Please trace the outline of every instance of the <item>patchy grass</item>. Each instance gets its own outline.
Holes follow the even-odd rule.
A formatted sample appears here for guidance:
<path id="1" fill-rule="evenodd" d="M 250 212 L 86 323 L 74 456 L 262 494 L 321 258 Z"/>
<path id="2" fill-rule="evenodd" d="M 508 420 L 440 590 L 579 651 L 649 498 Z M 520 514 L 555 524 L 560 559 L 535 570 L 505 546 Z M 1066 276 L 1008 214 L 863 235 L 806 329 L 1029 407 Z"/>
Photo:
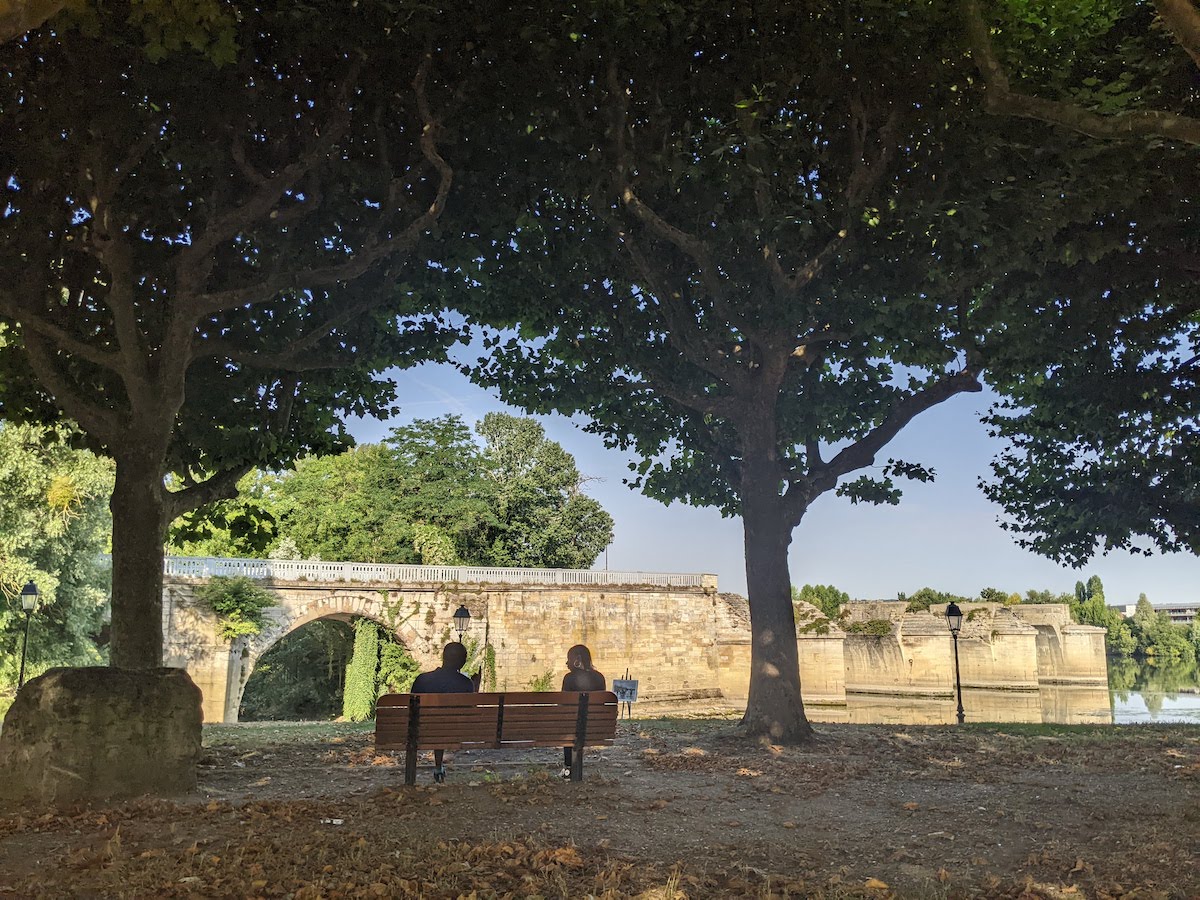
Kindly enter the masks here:
<path id="1" fill-rule="evenodd" d="M 203 729 L 203 746 L 208 747 L 227 747 L 237 750 L 252 750 L 279 744 L 291 744 L 324 743 L 344 738 L 374 732 L 374 722 L 353 723 L 328 721 L 330 722 L 256 722 L 232 724 L 206 724 Z"/>
<path id="2" fill-rule="evenodd" d="M 1117 741 L 1187 738 L 1196 734 L 1196 728 L 1192 726 L 1173 724 L 1141 723 L 1117 726 L 1109 725 L 1083 725 L 1024 723 L 969 723 L 959 727 L 978 732 L 1027 738 L 1069 738 L 1074 740 L 1106 742 Z"/>

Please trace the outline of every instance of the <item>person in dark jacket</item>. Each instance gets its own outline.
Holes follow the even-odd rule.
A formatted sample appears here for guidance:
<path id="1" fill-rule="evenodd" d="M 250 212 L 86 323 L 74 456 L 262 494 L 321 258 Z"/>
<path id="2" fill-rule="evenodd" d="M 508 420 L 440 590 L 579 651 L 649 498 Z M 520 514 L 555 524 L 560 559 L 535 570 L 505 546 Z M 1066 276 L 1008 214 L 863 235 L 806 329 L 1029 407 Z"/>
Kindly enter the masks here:
<path id="1" fill-rule="evenodd" d="M 467 660 L 467 650 L 461 642 L 449 642 L 443 649 L 441 666 L 437 669 L 419 674 L 414 681 L 410 691 L 415 694 L 430 693 L 466 693 L 475 691 L 475 686 L 470 677 L 460 672 Z M 444 764 L 444 749 L 438 749 L 434 751 L 434 783 L 444 783 L 446 776 Z"/>
<path id="2" fill-rule="evenodd" d="M 562 683 L 562 691 L 573 691 L 586 692 L 607 690 L 605 675 L 593 667 L 590 650 L 583 644 L 571 646 L 567 653 L 567 665 L 569 670 Z M 564 766 L 560 774 L 564 778 L 569 778 L 573 756 L 573 747 L 564 747 Z"/>

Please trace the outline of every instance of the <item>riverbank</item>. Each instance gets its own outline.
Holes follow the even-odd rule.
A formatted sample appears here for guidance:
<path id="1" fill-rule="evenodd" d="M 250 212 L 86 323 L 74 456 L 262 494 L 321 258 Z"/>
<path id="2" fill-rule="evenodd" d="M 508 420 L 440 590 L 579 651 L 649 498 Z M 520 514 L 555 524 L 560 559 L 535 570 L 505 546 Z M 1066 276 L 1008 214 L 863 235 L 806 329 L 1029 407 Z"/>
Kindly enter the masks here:
<path id="1" fill-rule="evenodd" d="M 460 753 L 449 761 L 450 783 L 435 787 L 425 766 L 416 789 L 404 789 L 395 757 L 375 753 L 369 730 L 351 725 L 209 726 L 198 794 L 180 801 L 144 801 L 52 814 L 31 810 L 0 814 L 0 897 L 357 897 L 384 896 L 706 897 L 781 896 L 854 897 L 1191 897 L 1200 892 L 1194 849 L 1200 845 L 1200 731 L 1187 727 L 917 726 L 820 725 L 818 742 L 802 749 L 754 745 L 732 738 L 728 720 L 673 719 L 622 724 L 617 746 L 588 756 L 584 784 L 563 783 L 556 776 L 561 760 L 554 751 Z"/>

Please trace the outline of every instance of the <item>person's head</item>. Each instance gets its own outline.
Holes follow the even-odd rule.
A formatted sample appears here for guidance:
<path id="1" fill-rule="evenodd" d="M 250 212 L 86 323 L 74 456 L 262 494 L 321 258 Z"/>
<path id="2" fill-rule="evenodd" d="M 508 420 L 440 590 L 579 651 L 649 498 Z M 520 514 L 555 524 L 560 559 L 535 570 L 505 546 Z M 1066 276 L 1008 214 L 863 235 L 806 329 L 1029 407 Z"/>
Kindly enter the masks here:
<path id="1" fill-rule="evenodd" d="M 454 671 L 459 671 L 466 664 L 467 658 L 467 651 L 464 645 L 459 642 L 455 641 L 446 644 L 442 653 L 442 667 Z"/>
<path id="2" fill-rule="evenodd" d="M 569 669 L 573 671 L 578 670 L 591 670 L 593 666 L 590 651 L 585 645 L 580 644 L 571 647 L 567 653 L 567 664 Z"/>

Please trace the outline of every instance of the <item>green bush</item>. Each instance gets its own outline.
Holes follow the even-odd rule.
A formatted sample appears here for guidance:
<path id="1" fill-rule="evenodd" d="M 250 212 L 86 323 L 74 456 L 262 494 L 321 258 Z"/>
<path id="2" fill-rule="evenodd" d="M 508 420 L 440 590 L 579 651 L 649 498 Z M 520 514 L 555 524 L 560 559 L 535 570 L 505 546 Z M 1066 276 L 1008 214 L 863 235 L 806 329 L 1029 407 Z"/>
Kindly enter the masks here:
<path id="1" fill-rule="evenodd" d="M 531 691 L 538 692 L 548 692 L 553 690 L 554 674 L 552 671 L 547 671 L 542 674 L 530 680 L 528 684 Z"/>
<path id="2" fill-rule="evenodd" d="M 387 693 L 407 693 L 420 670 L 419 665 L 408 652 L 404 646 L 392 640 L 385 640 L 380 647 L 377 697 Z"/>
<path id="3" fill-rule="evenodd" d="M 354 651 L 346 673 L 346 680 L 343 695 L 343 716 L 346 720 L 354 722 L 366 721 L 373 716 L 377 691 L 377 679 L 379 668 L 379 638 L 378 627 L 374 621 L 360 617 L 355 623 L 355 636 Z"/>
<path id="4" fill-rule="evenodd" d="M 489 644 L 485 646 L 482 678 L 481 679 L 480 690 L 485 691 L 495 691 L 497 688 L 497 675 L 495 649 Z"/>
<path id="5" fill-rule="evenodd" d="M 888 636 L 892 634 L 893 628 L 892 621 L 885 619 L 870 619 L 870 620 L 851 623 L 843 627 L 845 632 L 851 634 L 862 634 L 874 636 Z"/>
<path id="6" fill-rule="evenodd" d="M 198 588 L 196 592 L 197 599 L 217 615 L 219 635 L 226 641 L 232 641 L 239 637 L 255 635 L 261 632 L 264 621 L 264 611 L 278 604 L 273 594 L 245 576 L 214 576 L 209 583 Z"/>

